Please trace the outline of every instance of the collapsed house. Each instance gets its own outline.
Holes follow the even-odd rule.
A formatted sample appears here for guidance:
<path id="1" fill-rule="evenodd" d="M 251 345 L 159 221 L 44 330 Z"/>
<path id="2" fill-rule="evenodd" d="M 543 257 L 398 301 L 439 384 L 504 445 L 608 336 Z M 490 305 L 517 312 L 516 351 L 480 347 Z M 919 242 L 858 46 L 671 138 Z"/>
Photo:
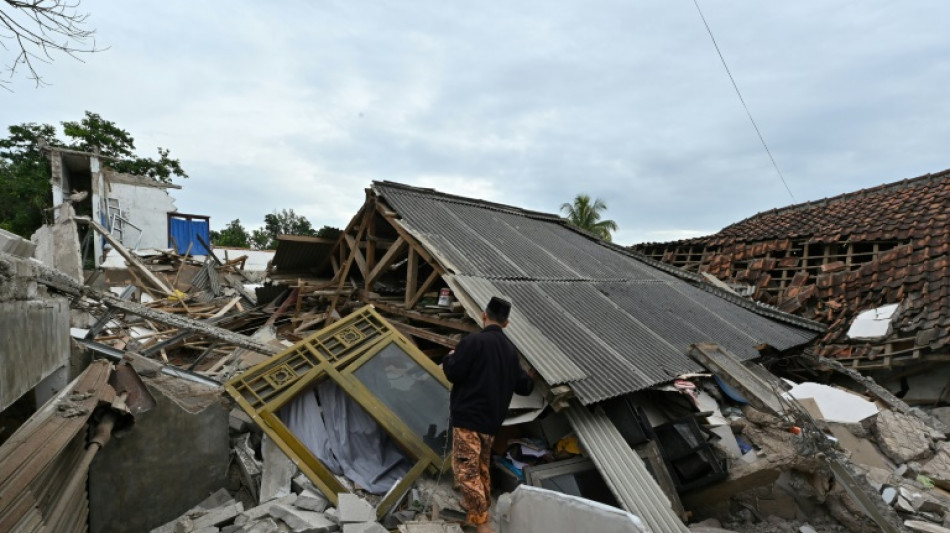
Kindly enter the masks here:
<path id="1" fill-rule="evenodd" d="M 275 255 L 273 276 L 297 277 L 294 289 L 299 324 L 326 323 L 360 305 L 369 304 L 436 362 L 455 345 L 463 334 L 479 329 L 480 312 L 490 297 L 497 294 L 514 302 L 508 334 L 526 360 L 542 377 L 547 403 L 556 407 L 590 456 L 587 468 L 601 472 L 615 503 L 643 518 L 656 531 L 677 531 L 683 527 L 668 498 L 678 499 L 675 491 L 697 481 L 686 476 L 664 477 L 667 491 L 644 489 L 656 485 L 635 450 L 628 445 L 607 409 L 638 420 L 628 396 L 707 369 L 689 355 L 697 343 L 716 343 L 706 350 L 717 360 L 746 361 L 760 357 L 763 351 L 785 352 L 807 344 L 822 328 L 817 324 L 747 302 L 714 288 L 697 287 L 572 228 L 557 216 L 386 182 L 376 182 L 367 192 L 367 200 L 335 244 L 318 239 L 290 241 L 294 253 L 285 253 L 282 240 Z M 277 360 L 272 368 L 256 370 L 248 379 L 287 369 L 287 361 Z M 267 389 L 263 402 L 298 384 L 293 378 L 277 390 Z M 714 472 L 707 482 L 724 473 L 714 461 L 705 463 L 694 450 L 694 458 Z M 445 428 L 444 404 L 439 416 L 421 427 Z M 654 470 L 666 470 L 660 451 L 653 449 Z M 250 381 L 239 384 L 240 391 L 264 390 Z M 308 270 L 298 259 L 308 257 Z M 324 303 L 308 310 L 322 296 Z"/>
<path id="2" fill-rule="evenodd" d="M 126 259 L 129 285 L 114 288 L 104 277 L 75 277 L 35 263 L 28 279 L 54 296 L 69 298 L 74 313 L 73 344 L 76 351 L 112 361 L 91 366 L 36 416 L 52 422 L 27 422 L 0 450 L 0 457 L 28 457 L 35 466 L 0 487 L 0 522 L 27 531 L 61 523 L 61 507 L 89 505 L 88 531 L 381 531 L 452 531 L 453 526 L 430 518 L 459 516 L 448 462 L 448 384 L 438 364 L 466 333 L 479 330 L 481 310 L 492 295 L 514 302 L 508 334 L 529 366 L 538 371 L 538 395 L 513 401 L 506 425 L 495 440 L 492 478 L 503 496 L 494 509 L 501 532 L 533 533 L 528 524 L 602 524 L 625 531 L 683 532 L 687 522 L 713 517 L 739 530 L 776 520 L 827 520 L 827 531 L 900 531 L 921 520 L 934 527 L 950 519 L 950 499 L 936 492 L 950 483 L 950 458 L 945 428 L 936 428 L 891 394 L 867 383 L 872 402 L 841 390 L 812 392 L 779 380 L 757 361 L 784 362 L 825 331 L 823 326 L 699 282 L 697 276 L 598 240 L 553 215 L 387 182 L 375 182 L 367 191 L 364 205 L 336 240 L 283 235 L 264 284 L 252 287 L 237 262 L 210 254 L 201 262 L 174 249 L 136 253 L 114 238 L 106 243 Z M 153 400 L 116 439 L 86 441 L 98 458 L 77 463 L 84 427 L 122 410 L 122 384 L 102 381 L 107 368 L 132 368 Z M 44 493 L 43 479 L 86 479 L 89 492 Z M 61 450 L 30 455 L 39 440 L 60 433 Z M 27 486 L 41 506 L 3 497 Z M 82 514 L 67 524 L 70 530 L 87 531 Z M 83 382 L 95 378 L 95 394 L 84 396 Z M 863 443 L 882 451 L 851 452 Z"/>
<path id="3" fill-rule="evenodd" d="M 828 325 L 828 331 L 813 343 L 814 352 L 867 374 L 912 404 L 939 406 L 950 402 L 950 366 L 946 365 L 950 340 L 950 295 L 947 284 L 950 237 L 950 171 L 943 171 L 830 198 L 763 212 L 731 225 L 710 236 L 674 242 L 636 245 L 635 251 L 691 272 L 709 274 L 750 298 Z"/>

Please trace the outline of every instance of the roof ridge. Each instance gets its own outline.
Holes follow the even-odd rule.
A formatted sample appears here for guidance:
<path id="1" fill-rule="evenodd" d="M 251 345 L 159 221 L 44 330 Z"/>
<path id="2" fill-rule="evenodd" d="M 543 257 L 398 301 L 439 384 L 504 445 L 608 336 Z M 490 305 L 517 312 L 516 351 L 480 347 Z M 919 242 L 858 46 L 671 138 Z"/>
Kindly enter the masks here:
<path id="1" fill-rule="evenodd" d="M 424 188 L 387 180 L 374 180 L 372 184 L 374 188 L 378 185 L 386 186 L 400 189 L 421 195 L 434 196 L 449 202 L 475 206 L 498 211 L 525 216 L 530 218 L 549 219 L 560 221 L 565 220 L 557 214 L 530 210 L 510 205 L 441 192 L 433 188 Z"/>
<path id="2" fill-rule="evenodd" d="M 818 207 L 825 207 L 831 204 L 855 198 L 866 197 L 888 191 L 918 185 L 922 182 L 928 182 L 932 183 L 939 180 L 950 178 L 950 168 L 933 173 L 928 173 L 912 178 L 907 178 L 896 181 L 820 199 L 762 211 L 726 226 L 710 236 L 722 234 L 731 228 L 735 227 L 757 218 L 767 215 L 775 215 Z"/>

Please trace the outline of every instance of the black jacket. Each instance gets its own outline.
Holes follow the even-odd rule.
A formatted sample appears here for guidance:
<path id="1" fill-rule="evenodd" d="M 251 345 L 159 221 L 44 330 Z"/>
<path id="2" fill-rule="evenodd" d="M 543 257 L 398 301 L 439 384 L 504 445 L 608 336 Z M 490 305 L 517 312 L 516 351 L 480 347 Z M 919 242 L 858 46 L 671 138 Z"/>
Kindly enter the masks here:
<path id="1" fill-rule="evenodd" d="M 478 333 L 471 334 L 462 339 L 453 353 L 443 359 L 444 374 L 453 385 L 450 398 L 451 426 L 493 435 L 498 431 L 505 417 L 513 394 L 526 395 L 531 393 L 534 383 L 521 366 L 514 346 L 497 325 L 490 325 Z"/>

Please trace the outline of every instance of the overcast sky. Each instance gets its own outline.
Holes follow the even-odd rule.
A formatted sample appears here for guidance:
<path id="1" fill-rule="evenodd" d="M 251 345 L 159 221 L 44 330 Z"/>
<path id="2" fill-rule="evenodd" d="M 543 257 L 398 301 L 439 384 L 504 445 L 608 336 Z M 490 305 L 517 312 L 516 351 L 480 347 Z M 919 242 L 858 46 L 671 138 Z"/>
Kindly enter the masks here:
<path id="1" fill-rule="evenodd" d="M 700 0 L 700 4 L 744 97 L 794 195 L 793 201 L 777 176 L 740 103 L 691 0 L 464 2 L 383 2 L 81 1 L 100 44 L 111 48 L 80 63 L 65 57 L 41 68 L 49 87 L 37 89 L 21 75 L 13 84 L 14 93 L 0 92 L 0 125 L 81 119 L 84 109 L 96 112 L 132 133 L 141 155 L 154 155 L 155 146 L 167 147 L 191 176 L 174 195 L 180 212 L 210 215 L 213 230 L 238 217 L 248 228 L 259 226 L 267 212 L 290 207 L 317 226 L 344 226 L 365 198 L 363 190 L 374 180 L 391 180 L 548 212 L 582 192 L 607 201 L 607 216 L 619 224 L 615 242 L 663 241 L 711 233 L 758 212 L 950 168 L 950 2 Z"/>

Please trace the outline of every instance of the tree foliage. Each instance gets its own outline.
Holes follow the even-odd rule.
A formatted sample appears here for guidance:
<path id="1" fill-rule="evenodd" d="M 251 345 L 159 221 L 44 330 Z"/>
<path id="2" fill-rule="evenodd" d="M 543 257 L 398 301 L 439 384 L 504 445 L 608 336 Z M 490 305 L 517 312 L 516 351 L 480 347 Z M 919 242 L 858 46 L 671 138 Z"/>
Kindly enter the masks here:
<path id="1" fill-rule="evenodd" d="M 616 231 L 618 227 L 615 221 L 609 219 L 601 220 L 603 212 L 608 208 L 603 199 L 597 198 L 593 202 L 588 194 L 578 194 L 572 203 L 565 203 L 561 205 L 561 210 L 568 222 L 572 225 L 590 232 L 608 242 L 612 241 L 612 232 Z"/>
<path id="2" fill-rule="evenodd" d="M 173 175 L 183 178 L 188 177 L 181 167 L 179 160 L 170 158 L 168 150 L 161 147 L 157 148 L 159 159 L 136 156 L 134 139 L 127 131 L 120 128 L 110 121 L 104 119 L 98 114 L 86 111 L 83 119 L 77 122 L 62 122 L 64 135 L 70 139 L 67 145 L 70 148 L 90 152 L 98 148 L 100 154 L 118 159 L 107 163 L 110 167 L 119 172 L 149 177 L 170 184 Z"/>
<path id="3" fill-rule="evenodd" d="M 49 182 L 50 176 L 50 161 L 38 146 L 36 141 L 41 138 L 52 138 L 55 134 L 55 127 L 45 124 L 27 123 L 8 127 L 9 136 L 0 140 L 0 228 L 4 229 L 28 238 L 32 233 L 44 223 L 45 211 L 52 203 L 52 195 Z"/>
<path id="4" fill-rule="evenodd" d="M 240 219 L 235 219 L 220 231 L 210 231 L 211 243 L 216 246 L 247 248 L 250 246 L 250 235 L 240 222 Z"/>
<path id="5" fill-rule="evenodd" d="M 255 229 L 250 236 L 251 245 L 257 249 L 274 249 L 277 244 L 276 239 L 278 235 L 296 235 L 313 236 L 317 235 L 308 219 L 302 215 L 298 215 L 291 209 L 285 209 L 265 215 L 263 228 Z"/>
<path id="6" fill-rule="evenodd" d="M 97 149 L 102 155 L 117 158 L 117 160 L 104 160 L 102 164 L 121 172 L 148 176 L 163 182 L 171 182 L 172 176 L 187 177 L 178 160 L 170 158 L 168 150 L 159 147 L 159 159 L 142 158 L 136 155 L 134 140 L 130 134 L 97 114 L 87 111 L 80 121 L 62 123 L 65 141 L 57 137 L 57 128 L 49 124 L 26 123 L 8 127 L 8 136 L 0 139 L 0 227 L 27 238 L 44 223 L 46 210 L 52 206 L 51 173 L 49 159 L 41 146 L 41 139 L 50 145 L 86 151 Z"/>
<path id="7" fill-rule="evenodd" d="M 27 77 L 35 82 L 37 87 L 44 84 L 37 68 L 36 62 L 48 63 L 53 61 L 54 54 L 62 53 L 81 61 L 78 55 L 103 51 L 95 45 L 94 31 L 85 27 L 89 15 L 77 11 L 79 0 L 0 0 L 0 49 L 14 55 L 13 61 L 4 61 L 8 76 L 0 79 L 0 87 L 6 88 L 20 67 L 25 68 Z"/>

